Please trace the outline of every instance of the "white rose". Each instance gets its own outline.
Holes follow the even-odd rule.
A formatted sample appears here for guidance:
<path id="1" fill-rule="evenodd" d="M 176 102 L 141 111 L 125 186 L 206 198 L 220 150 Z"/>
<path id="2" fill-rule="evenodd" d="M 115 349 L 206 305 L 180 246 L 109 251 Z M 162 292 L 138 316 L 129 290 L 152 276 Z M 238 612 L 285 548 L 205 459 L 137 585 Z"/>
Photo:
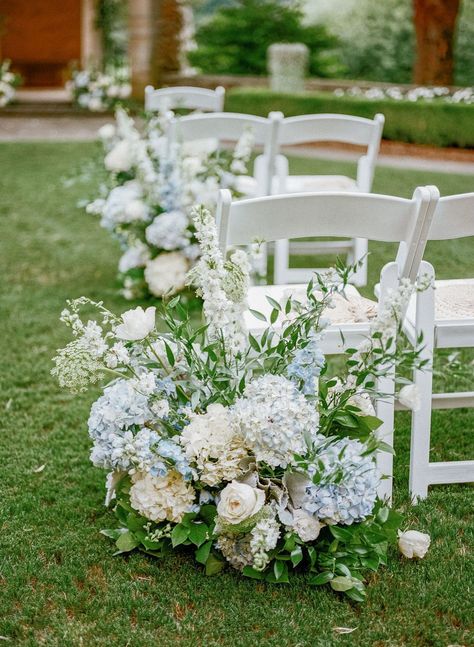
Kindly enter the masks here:
<path id="1" fill-rule="evenodd" d="M 409 559 L 418 558 L 422 559 L 426 554 L 431 543 L 430 535 L 414 530 L 410 530 L 405 532 L 399 532 L 398 546 L 401 553 Z"/>
<path id="2" fill-rule="evenodd" d="M 220 500 L 217 506 L 217 511 L 220 518 L 225 522 L 231 524 L 238 524 L 255 515 L 263 506 L 265 502 L 265 492 L 249 485 L 237 481 L 233 481 L 222 490 Z"/>
<path id="3" fill-rule="evenodd" d="M 91 97 L 90 101 L 88 106 L 91 111 L 96 112 L 102 111 L 105 110 L 105 106 L 102 101 L 99 97 Z"/>
<path id="4" fill-rule="evenodd" d="M 147 214 L 147 207 L 143 200 L 135 199 L 126 204 L 124 211 L 127 218 L 127 222 L 131 221 L 140 220 L 146 220 Z"/>
<path id="5" fill-rule="evenodd" d="M 301 509 L 298 509 L 293 511 L 293 517 L 292 528 L 302 541 L 307 542 L 314 541 L 319 535 L 320 531 L 324 524 L 321 524 L 318 519 Z"/>
<path id="6" fill-rule="evenodd" d="M 115 126 L 110 123 L 103 125 L 98 131 L 99 138 L 106 141 L 111 139 L 115 136 L 116 130 Z"/>
<path id="7" fill-rule="evenodd" d="M 126 98 L 130 96 L 132 89 L 132 88 L 131 84 L 127 83 L 122 85 L 119 89 L 119 94 L 120 98 Z"/>
<path id="8" fill-rule="evenodd" d="M 161 297 L 165 295 L 172 295 L 180 291 L 185 287 L 187 274 L 189 267 L 189 263 L 182 253 L 178 252 L 161 253 L 146 264 L 144 275 L 150 291 L 154 296 Z"/>
<path id="9" fill-rule="evenodd" d="M 144 339 L 155 327 L 155 307 L 148 307 L 145 312 L 141 306 L 121 314 L 123 323 L 116 327 L 115 333 L 118 338 L 130 341 L 134 341 Z"/>
<path id="10" fill-rule="evenodd" d="M 404 406 L 414 411 L 418 411 L 421 405 L 420 396 L 418 388 L 415 384 L 405 385 L 400 391 L 399 396 L 399 402 Z"/>
<path id="11" fill-rule="evenodd" d="M 122 140 L 105 156 L 104 163 L 105 167 L 108 171 L 115 172 L 124 172 L 129 171 L 132 165 L 132 156 L 130 147 L 128 141 Z"/>

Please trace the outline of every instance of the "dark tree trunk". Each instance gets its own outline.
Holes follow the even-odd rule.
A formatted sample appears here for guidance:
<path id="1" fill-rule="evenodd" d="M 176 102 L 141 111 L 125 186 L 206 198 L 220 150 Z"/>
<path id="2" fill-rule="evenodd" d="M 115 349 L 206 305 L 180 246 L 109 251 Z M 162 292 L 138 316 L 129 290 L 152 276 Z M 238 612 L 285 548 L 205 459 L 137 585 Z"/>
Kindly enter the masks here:
<path id="1" fill-rule="evenodd" d="M 461 0 L 413 0 L 414 14 L 414 22 L 416 34 L 416 57 L 414 69 L 414 84 L 452 85 L 454 65 L 453 56 L 453 50 L 456 25 Z"/>
<path id="2" fill-rule="evenodd" d="M 161 81 L 166 74 L 179 72 L 180 66 L 180 61 L 181 33 L 183 26 L 183 16 L 180 0 L 155 0 L 155 28 L 153 61 L 154 65 L 154 74 L 156 81 Z"/>

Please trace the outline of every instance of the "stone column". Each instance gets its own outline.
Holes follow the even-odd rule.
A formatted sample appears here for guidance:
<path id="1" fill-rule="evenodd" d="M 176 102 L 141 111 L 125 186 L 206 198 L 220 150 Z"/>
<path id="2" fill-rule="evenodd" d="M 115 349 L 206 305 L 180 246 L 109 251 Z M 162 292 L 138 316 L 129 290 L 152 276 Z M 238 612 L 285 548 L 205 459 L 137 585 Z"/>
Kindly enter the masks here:
<path id="1" fill-rule="evenodd" d="M 155 15 L 154 14 L 154 4 L 153 0 L 129 0 L 128 7 L 129 49 L 129 62 L 131 71 L 132 83 L 132 93 L 135 98 L 139 99 L 143 99 L 145 86 L 153 82 L 151 65 L 153 48 Z"/>
<path id="2" fill-rule="evenodd" d="M 304 91 L 304 81 L 308 65 L 309 55 L 309 50 L 306 45 L 299 43 L 275 43 L 270 46 L 267 51 L 268 63 L 268 67 L 270 74 L 270 86 L 273 91 L 280 92 L 300 92 Z"/>
<path id="3" fill-rule="evenodd" d="M 86 67 L 89 65 L 99 65 L 101 61 L 102 56 L 100 34 L 96 27 L 96 4 L 97 0 L 82 0 L 81 7 L 81 66 Z"/>

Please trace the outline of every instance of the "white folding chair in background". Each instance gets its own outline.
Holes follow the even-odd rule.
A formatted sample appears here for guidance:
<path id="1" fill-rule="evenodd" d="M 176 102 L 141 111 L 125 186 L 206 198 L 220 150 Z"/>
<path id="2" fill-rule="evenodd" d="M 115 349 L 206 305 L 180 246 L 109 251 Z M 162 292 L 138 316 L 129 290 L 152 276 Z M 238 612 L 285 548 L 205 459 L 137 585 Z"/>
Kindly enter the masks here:
<path id="1" fill-rule="evenodd" d="M 283 119 L 278 129 L 278 153 L 276 159 L 276 176 L 273 181 L 272 194 L 295 193 L 323 191 L 334 191 L 370 193 L 384 124 L 384 115 L 376 114 L 373 120 L 348 115 L 326 114 L 317 114 L 291 117 Z M 347 241 L 291 242 L 286 240 L 278 241 L 275 246 L 274 282 L 278 284 L 283 283 L 298 283 L 309 280 L 314 269 L 308 268 L 290 268 L 290 255 L 312 255 L 331 254 L 346 255 L 349 263 L 362 259 L 361 265 L 352 278 L 352 282 L 359 287 L 367 284 L 367 240 L 363 238 L 355 238 Z M 290 175 L 288 159 L 279 152 L 281 147 L 315 143 L 326 141 L 336 142 L 366 147 L 366 152 L 358 159 L 356 179 L 340 175 Z M 349 213 L 347 217 L 355 217 Z"/>
<path id="2" fill-rule="evenodd" d="M 175 143 L 184 144 L 195 141 L 210 140 L 215 140 L 219 147 L 223 143 L 237 142 L 247 128 L 251 130 L 254 140 L 254 146 L 263 149 L 259 164 L 254 164 L 254 171 L 253 180 L 258 195 L 269 195 L 271 178 L 275 160 L 277 129 L 281 119 L 281 113 L 270 113 L 267 118 L 245 114 L 223 112 L 219 113 L 192 115 L 171 119 L 168 133 L 170 145 Z"/>
<path id="3" fill-rule="evenodd" d="M 333 236 L 360 237 L 381 241 L 402 243 L 396 262 L 387 263 L 381 273 L 381 286 L 379 303 L 362 299 L 353 285 L 347 288 L 347 302 L 359 310 L 382 307 L 389 289 L 396 288 L 401 277 L 416 278 L 423 253 L 426 238 L 439 193 L 435 187 L 418 187 L 410 199 L 363 193 L 312 193 L 264 197 L 233 202 L 229 191 L 221 189 L 217 212 L 220 246 L 223 253 L 231 246 L 248 245 L 257 240 L 272 242 L 288 238 L 299 238 L 313 236 Z M 332 323 L 326 330 L 322 343 L 323 350 L 328 354 L 336 354 L 363 341 L 370 332 L 370 317 L 354 322 L 350 317 L 334 318 L 330 309 L 327 314 Z M 394 391 L 395 387 L 393 369 L 378 381 L 377 389 L 388 396 L 377 402 L 376 412 L 384 424 L 378 429 L 379 437 L 392 446 L 394 421 Z M 249 308 L 269 316 L 272 307 L 266 299 L 267 295 L 280 302 L 290 294 L 297 298 L 299 293 L 305 293 L 306 285 L 254 286 L 249 290 Z M 386 452 L 379 452 L 378 467 L 387 478 L 381 481 L 380 495 L 389 500 L 392 489 L 392 455 Z M 248 328 L 254 335 L 260 335 L 266 326 L 249 311 L 246 315 Z"/>
<path id="4" fill-rule="evenodd" d="M 423 260 L 419 275 L 424 274 L 434 282 L 434 287 L 418 294 L 410 304 L 405 321 L 406 332 L 414 340 L 423 332 L 424 357 L 431 362 L 436 348 L 474 348 L 474 278 L 434 281 L 435 275 L 433 267 Z M 420 409 L 412 413 L 411 452 L 410 457 L 410 493 L 414 500 L 427 497 L 429 485 L 474 482 L 474 460 L 439 462 L 430 462 L 430 438 L 432 409 L 454 409 L 464 407 L 474 408 L 474 390 L 467 392 L 433 393 L 431 371 L 416 371 L 413 379 L 419 390 L 421 403 Z M 440 198 L 436 209 L 429 235 L 429 240 L 446 240 L 474 236 L 474 193 Z M 456 441 L 455 436 L 449 436 L 449 442 L 453 447 Z M 473 390 L 474 386 L 474 371 L 473 367 Z"/>
<path id="5" fill-rule="evenodd" d="M 225 90 L 222 86 L 218 86 L 215 90 L 211 90 L 198 87 L 186 86 L 179 86 L 156 89 L 152 86 L 145 87 L 145 111 L 159 111 L 166 112 L 170 110 L 181 109 L 196 110 L 212 112 L 220 112 L 224 111 Z"/>

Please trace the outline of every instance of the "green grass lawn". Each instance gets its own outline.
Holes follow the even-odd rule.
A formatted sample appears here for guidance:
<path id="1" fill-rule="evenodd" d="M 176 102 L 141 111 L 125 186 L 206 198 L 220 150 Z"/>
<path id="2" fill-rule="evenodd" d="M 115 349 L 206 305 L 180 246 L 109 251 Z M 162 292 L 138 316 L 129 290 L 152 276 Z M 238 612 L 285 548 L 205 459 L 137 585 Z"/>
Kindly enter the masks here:
<path id="1" fill-rule="evenodd" d="M 113 558 L 113 546 L 98 530 L 115 525 L 113 514 L 103 507 L 103 474 L 89 463 L 86 424 L 89 408 L 99 391 L 74 396 L 61 392 L 50 376 L 51 356 L 67 340 L 67 332 L 57 319 L 66 299 L 86 295 L 119 312 L 129 307 L 116 293 L 115 274 L 119 249 L 97 222 L 75 207 L 77 200 L 92 192 L 87 183 L 66 188 L 60 179 L 86 161 L 95 150 L 92 144 L 21 144 L 0 144 L 0 180 L 2 308 L 0 313 L 2 334 L 0 473 L 0 643 L 22 645 L 165 647 L 169 645 L 305 647 L 357 646 L 392 647 L 474 645 L 474 489 L 470 485 L 431 488 L 429 499 L 415 507 L 408 506 L 409 415 L 396 414 L 396 505 L 407 510 L 409 526 L 431 533 L 432 547 L 424 562 L 403 561 L 394 550 L 388 568 L 372 576 L 366 605 L 352 604 L 325 590 L 308 588 L 303 578 L 286 587 L 255 583 L 229 571 L 208 579 L 185 553 L 159 562 L 140 554 Z M 434 413 L 433 454 L 437 459 L 474 458 L 474 409 Z M 437 183 L 443 195 L 474 190 L 473 176 L 378 169 L 374 190 L 408 196 L 417 184 Z M 474 276 L 473 239 L 430 245 L 427 254 L 441 277 Z M 294 160 L 294 171 L 347 172 L 352 164 Z M 369 274 L 373 282 L 383 262 L 390 258 L 391 246 L 372 245 Z M 356 628 L 351 635 L 337 635 L 333 627 Z"/>

